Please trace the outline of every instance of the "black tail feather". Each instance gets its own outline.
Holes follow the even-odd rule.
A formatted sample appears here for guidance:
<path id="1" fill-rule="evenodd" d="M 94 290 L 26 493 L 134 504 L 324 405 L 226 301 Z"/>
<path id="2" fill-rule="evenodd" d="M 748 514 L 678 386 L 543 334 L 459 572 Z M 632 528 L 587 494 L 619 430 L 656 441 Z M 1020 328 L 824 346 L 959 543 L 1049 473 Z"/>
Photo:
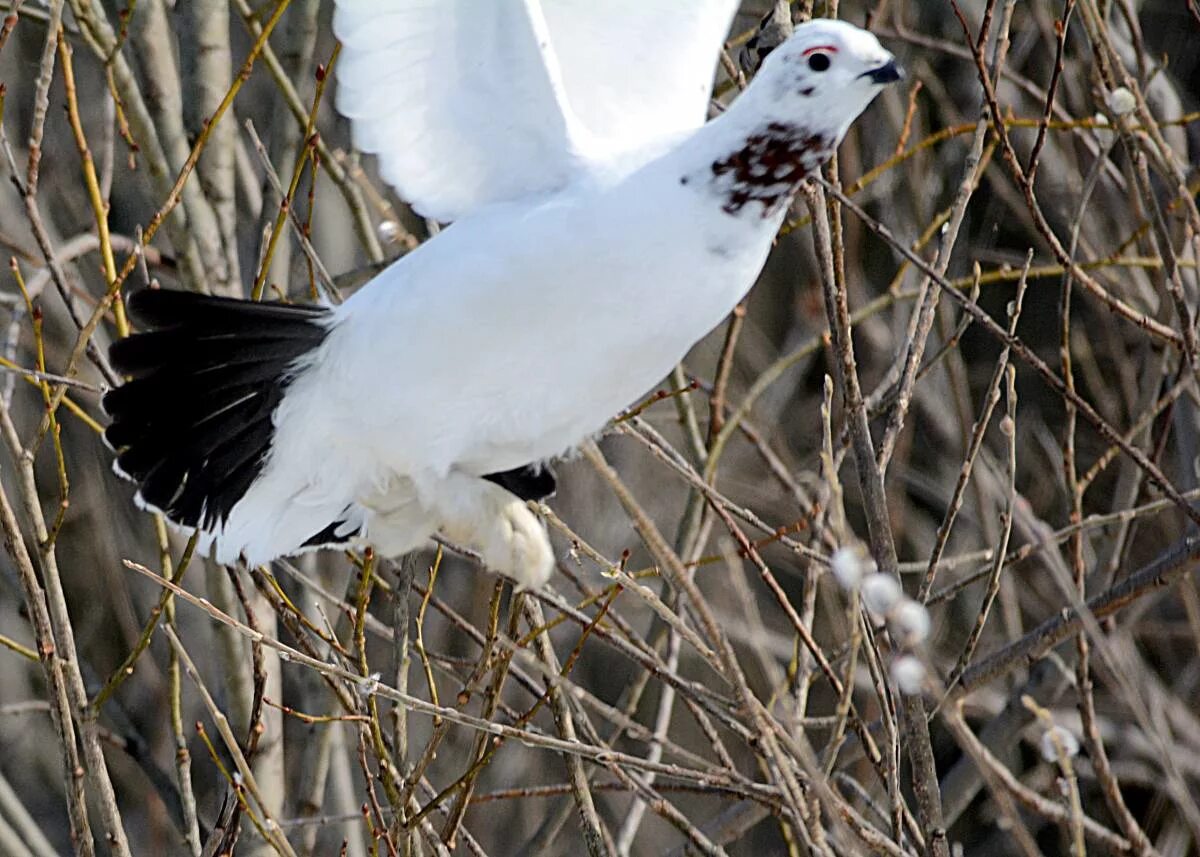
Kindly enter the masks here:
<path id="1" fill-rule="evenodd" d="M 179 524 L 209 529 L 223 521 L 260 473 L 274 436 L 271 415 L 278 406 L 300 358 L 320 346 L 328 332 L 325 308 L 237 300 L 176 291 L 142 290 L 128 299 L 129 316 L 146 331 L 115 343 L 109 351 L 113 366 L 133 379 L 106 395 L 102 404 L 112 420 L 104 436 L 117 453 L 117 471 L 139 483 L 141 499 Z"/>
<path id="2" fill-rule="evenodd" d="M 136 378 L 143 377 L 161 369 L 165 362 L 191 373 L 281 358 L 294 354 L 296 341 L 314 341 L 305 335 L 306 331 L 297 331 L 295 335 L 262 334 L 255 332 L 213 334 L 195 325 L 166 328 L 137 335 L 114 343 L 110 349 L 110 360 L 118 371 Z M 248 339 L 256 342 L 256 349 L 249 353 L 232 346 Z M 183 331 L 188 334 L 188 349 L 180 349 L 179 336 Z"/>
<path id="3" fill-rule="evenodd" d="M 148 329 L 165 329 L 187 324 L 204 331 L 210 335 L 220 332 L 235 333 L 260 333 L 271 336 L 279 336 L 286 329 L 301 329 L 306 322 L 319 321 L 327 315 L 328 310 L 322 307 L 268 302 L 260 302 L 206 295 L 190 292 L 155 289 L 146 289 L 133 294 L 127 301 L 127 309 L 134 320 Z"/>
<path id="4" fill-rule="evenodd" d="M 361 529 L 358 525 L 349 523 L 345 520 L 338 519 L 332 522 L 322 530 L 305 541 L 301 547 L 307 549 L 326 547 L 344 546 L 354 541 L 361 533 Z"/>
<path id="5" fill-rule="evenodd" d="M 135 384 L 131 382 L 113 390 L 105 396 L 105 406 L 109 413 L 122 413 L 152 419 L 166 408 L 192 407 L 194 402 L 194 391 L 181 388 L 173 379 L 159 372 L 140 377 Z M 276 374 L 275 361 L 259 357 L 240 364 L 229 364 L 190 371 L 176 364 L 175 371 L 186 375 L 212 392 L 241 389 L 255 389 L 264 382 L 273 380 Z"/>
<path id="6" fill-rule="evenodd" d="M 525 501 L 541 501 L 553 495 L 557 486 L 555 474 L 548 465 L 535 463 L 511 470 L 484 475 L 483 478 L 496 484 Z"/>

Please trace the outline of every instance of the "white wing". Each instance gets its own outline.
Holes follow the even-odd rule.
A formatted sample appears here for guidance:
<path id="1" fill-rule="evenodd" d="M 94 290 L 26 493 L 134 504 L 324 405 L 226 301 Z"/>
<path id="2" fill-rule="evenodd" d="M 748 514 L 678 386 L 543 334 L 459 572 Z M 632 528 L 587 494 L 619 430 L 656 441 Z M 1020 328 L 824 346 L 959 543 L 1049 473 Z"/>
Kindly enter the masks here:
<path id="1" fill-rule="evenodd" d="M 356 146 L 379 156 L 382 176 L 422 213 L 443 220 L 453 220 L 480 205 L 553 190 L 567 184 L 589 157 L 702 125 L 719 50 L 738 0 L 338 0 L 333 29 L 344 45 L 338 68 L 338 109 L 351 120 Z"/>
<path id="2" fill-rule="evenodd" d="M 345 47 L 338 63 L 338 109 L 352 121 L 355 144 L 361 151 L 378 154 L 383 177 L 424 215 L 450 221 L 483 202 L 549 189 L 566 181 L 576 162 L 570 117 L 537 5 L 519 0 L 338 0 L 333 29 Z"/>
<path id="3" fill-rule="evenodd" d="M 739 4 L 737 0 L 543 0 L 543 8 L 570 106 L 586 128 L 610 146 L 624 148 L 662 136 L 699 128 L 705 121 L 719 53 Z"/>

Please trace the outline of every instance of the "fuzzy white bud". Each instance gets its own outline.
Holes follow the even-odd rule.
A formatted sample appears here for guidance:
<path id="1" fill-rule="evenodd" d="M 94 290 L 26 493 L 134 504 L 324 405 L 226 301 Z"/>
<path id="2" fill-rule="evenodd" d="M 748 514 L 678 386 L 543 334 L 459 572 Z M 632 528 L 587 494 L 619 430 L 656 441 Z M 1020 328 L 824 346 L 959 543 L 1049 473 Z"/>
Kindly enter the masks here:
<path id="1" fill-rule="evenodd" d="M 930 615 L 925 606 L 914 600 L 905 597 L 895 608 L 891 615 L 891 621 L 896 635 L 904 645 L 911 646 L 921 645 L 929 636 L 932 624 Z"/>
<path id="2" fill-rule="evenodd" d="M 890 575 L 879 573 L 875 573 L 867 576 L 862 583 L 862 597 L 864 605 L 873 613 L 880 616 L 885 616 L 893 609 L 903 596 L 903 591 L 898 581 Z"/>
<path id="3" fill-rule="evenodd" d="M 855 589 L 860 585 L 866 571 L 866 565 L 859 550 L 853 547 L 841 547 L 835 551 L 831 558 L 830 563 L 831 572 L 841 588 L 848 591 Z"/>
<path id="4" fill-rule="evenodd" d="M 1070 759 L 1078 755 L 1080 748 L 1079 742 L 1074 733 L 1062 726 L 1056 725 L 1042 733 L 1039 745 L 1040 754 L 1047 763 L 1056 763 L 1059 758 L 1058 746 L 1062 746 L 1062 752 Z"/>
<path id="5" fill-rule="evenodd" d="M 364 678 L 359 679 L 358 689 L 361 694 L 367 697 L 374 696 L 378 691 L 382 677 L 381 673 L 375 672 Z"/>
<path id="6" fill-rule="evenodd" d="M 906 695 L 916 695 L 922 691 L 926 675 L 925 665 L 917 657 L 910 655 L 902 655 L 894 660 L 890 669 L 890 675 L 895 685 Z"/>
<path id="7" fill-rule="evenodd" d="M 399 224 L 392 220 L 386 219 L 379 223 L 377 229 L 378 235 L 380 240 L 387 244 L 394 243 L 398 238 L 400 234 L 400 229 Z"/>
<path id="8" fill-rule="evenodd" d="M 1121 116 L 1125 115 L 1133 111 L 1136 106 L 1136 99 L 1132 92 L 1128 89 L 1124 87 L 1118 87 L 1108 94 L 1107 101 L 1108 107 L 1114 115 Z"/>

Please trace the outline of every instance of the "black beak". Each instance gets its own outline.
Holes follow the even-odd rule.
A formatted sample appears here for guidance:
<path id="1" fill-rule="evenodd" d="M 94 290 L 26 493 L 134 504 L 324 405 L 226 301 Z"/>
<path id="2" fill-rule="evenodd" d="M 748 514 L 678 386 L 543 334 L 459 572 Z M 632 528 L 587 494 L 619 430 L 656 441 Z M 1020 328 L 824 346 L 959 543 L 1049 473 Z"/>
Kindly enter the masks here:
<path id="1" fill-rule="evenodd" d="M 898 65 L 894 59 L 889 59 L 885 64 L 873 69 L 866 71 L 859 77 L 868 77 L 872 83 L 879 85 L 889 84 L 903 79 L 905 75 L 903 68 Z"/>

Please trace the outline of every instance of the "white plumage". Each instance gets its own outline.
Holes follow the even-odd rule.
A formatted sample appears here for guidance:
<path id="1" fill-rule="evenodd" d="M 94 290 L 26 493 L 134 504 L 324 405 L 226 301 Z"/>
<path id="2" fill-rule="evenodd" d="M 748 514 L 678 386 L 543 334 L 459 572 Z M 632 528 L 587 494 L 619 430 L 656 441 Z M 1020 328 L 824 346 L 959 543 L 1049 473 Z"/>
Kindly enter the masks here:
<path id="1" fill-rule="evenodd" d="M 685 7 L 674 0 L 553 0 L 544 4 L 531 0 L 338 0 L 333 28 L 345 47 L 338 69 L 338 110 L 353 121 L 354 140 L 359 149 L 379 156 L 382 175 L 422 214 L 444 221 L 455 220 L 484 204 L 563 188 L 587 172 L 592 161 L 703 125 L 719 50 L 737 5 L 736 0 L 689 0 Z"/>
<path id="2" fill-rule="evenodd" d="M 488 565 L 526 585 L 541 585 L 550 573 L 553 558 L 543 527 L 520 499 L 484 476 L 545 461 L 570 449 L 664 376 L 744 295 L 760 271 L 791 198 L 804 176 L 828 156 L 855 117 L 900 71 L 871 34 L 837 21 L 807 23 L 769 57 L 753 83 L 719 119 L 703 124 L 718 51 L 737 3 L 730 0 L 622 0 L 608 3 L 551 0 L 338 0 L 334 28 L 344 44 L 337 106 L 352 119 L 356 143 L 379 157 L 384 176 L 423 214 L 457 221 L 322 318 L 323 340 L 289 364 L 285 390 L 272 411 L 269 445 L 250 485 L 221 520 L 180 521 L 202 527 L 219 560 L 258 563 L 298 549 L 332 524 L 339 538 L 354 533 L 390 555 L 414 549 L 436 531 L 479 550 Z"/>

